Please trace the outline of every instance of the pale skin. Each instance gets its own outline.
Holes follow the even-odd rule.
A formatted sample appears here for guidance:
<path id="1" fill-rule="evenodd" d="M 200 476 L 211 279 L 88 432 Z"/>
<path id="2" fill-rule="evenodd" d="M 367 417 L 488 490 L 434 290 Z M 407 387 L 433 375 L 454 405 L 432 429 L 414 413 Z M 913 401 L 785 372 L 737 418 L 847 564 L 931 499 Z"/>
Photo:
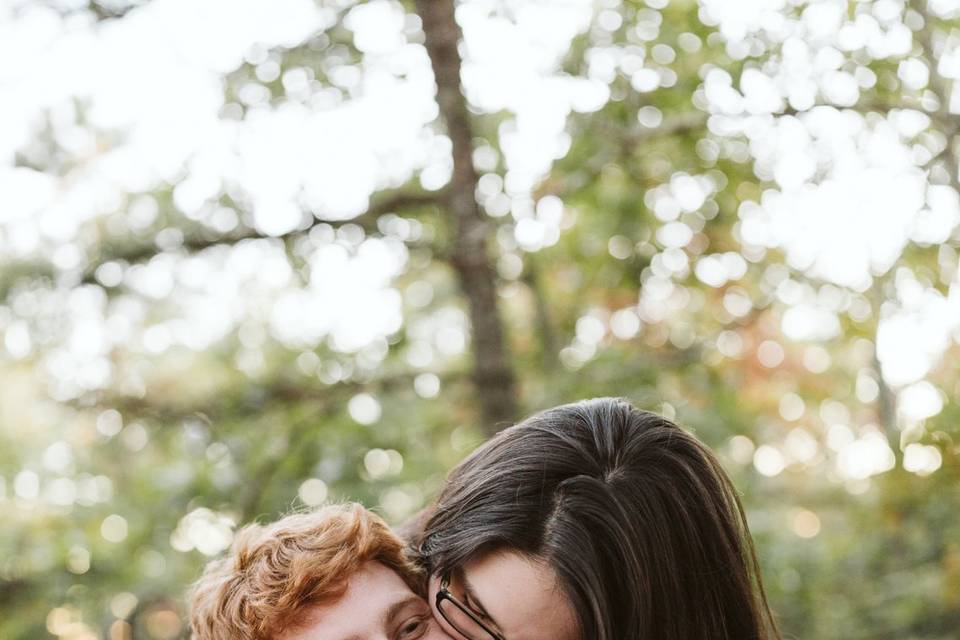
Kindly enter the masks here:
<path id="1" fill-rule="evenodd" d="M 396 573 L 382 564 L 372 561 L 365 564 L 355 573 L 349 577 L 345 593 L 337 600 L 311 607 L 292 625 L 276 636 L 274 640 L 452 640 L 433 619 L 431 609 L 425 600 L 414 593 Z"/>
<path id="2" fill-rule="evenodd" d="M 579 640 L 575 615 L 568 600 L 559 587 L 556 575 L 552 568 L 542 561 L 507 550 L 490 553 L 466 564 L 452 576 L 449 590 L 454 597 L 469 608 L 486 626 L 507 640 Z M 435 576 L 430 581 L 429 598 L 435 617 L 446 633 L 456 640 L 464 640 L 462 636 L 446 622 L 436 609 L 435 604 L 441 578 Z"/>

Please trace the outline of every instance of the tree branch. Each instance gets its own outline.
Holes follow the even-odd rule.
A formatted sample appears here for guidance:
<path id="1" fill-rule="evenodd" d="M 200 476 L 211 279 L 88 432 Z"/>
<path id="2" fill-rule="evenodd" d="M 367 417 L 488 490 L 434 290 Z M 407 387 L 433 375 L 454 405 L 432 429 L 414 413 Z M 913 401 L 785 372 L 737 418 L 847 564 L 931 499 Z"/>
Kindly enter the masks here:
<path id="1" fill-rule="evenodd" d="M 352 224 L 360 226 L 369 234 L 379 233 L 378 222 L 383 215 L 399 211 L 436 205 L 442 201 L 442 193 L 417 193 L 397 192 L 382 197 L 376 200 L 367 211 L 351 219 L 339 220 L 329 220 L 315 219 L 308 227 L 296 229 L 278 236 L 266 236 L 254 229 L 247 229 L 230 235 L 214 237 L 193 236 L 185 238 L 179 249 L 193 254 L 217 246 L 234 245 L 247 240 L 276 238 L 282 240 L 298 237 L 308 233 L 312 229 L 322 224 L 337 226 Z M 96 283 L 95 272 L 102 264 L 113 261 L 119 261 L 132 264 L 145 262 L 164 251 L 153 244 L 133 244 L 115 248 L 105 251 L 84 271 L 82 282 L 89 284 Z"/>
<path id="2" fill-rule="evenodd" d="M 195 404 L 159 403 L 148 397 L 120 396 L 113 395 L 101 396 L 95 402 L 96 406 L 113 408 L 126 416 L 134 416 L 163 423 L 170 423 L 201 415 L 212 423 L 235 416 L 248 416 L 255 413 L 261 413 L 273 407 L 287 407 L 300 402 L 315 402 L 324 403 L 363 391 L 379 394 L 394 392 L 404 386 L 410 388 L 419 371 L 406 371 L 365 381 L 346 380 L 330 385 L 305 385 L 295 380 L 280 379 L 257 385 L 244 380 L 235 387 L 220 389 L 211 399 Z M 443 385 L 452 384 L 466 379 L 466 372 L 454 370 L 437 374 Z M 90 407 L 90 401 L 79 401 L 72 404 L 80 410 Z"/>

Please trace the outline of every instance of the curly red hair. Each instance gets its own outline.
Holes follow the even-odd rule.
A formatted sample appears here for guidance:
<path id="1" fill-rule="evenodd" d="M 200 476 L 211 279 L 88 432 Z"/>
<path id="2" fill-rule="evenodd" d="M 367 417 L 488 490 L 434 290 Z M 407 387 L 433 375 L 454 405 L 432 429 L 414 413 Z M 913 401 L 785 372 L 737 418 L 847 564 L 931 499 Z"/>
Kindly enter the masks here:
<path id="1" fill-rule="evenodd" d="M 377 561 L 393 570 L 417 593 L 423 593 L 423 575 L 407 556 L 403 542 L 380 517 L 358 504 L 326 506 L 313 512 L 289 515 L 270 525 L 249 525 L 238 532 L 227 556 L 209 563 L 189 594 L 191 633 L 196 640 L 267 640 L 295 623 L 305 609 L 316 604 L 335 600 L 345 592 L 348 578 L 366 562 Z"/>

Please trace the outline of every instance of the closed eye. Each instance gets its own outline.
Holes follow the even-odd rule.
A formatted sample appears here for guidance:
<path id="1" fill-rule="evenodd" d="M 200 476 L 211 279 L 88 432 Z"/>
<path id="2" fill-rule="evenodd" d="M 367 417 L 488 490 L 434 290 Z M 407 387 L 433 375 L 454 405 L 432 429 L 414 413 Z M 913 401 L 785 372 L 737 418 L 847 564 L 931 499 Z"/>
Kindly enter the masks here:
<path id="1" fill-rule="evenodd" d="M 491 619 L 484 609 L 470 597 L 469 593 L 465 593 L 463 599 L 463 603 L 480 619 L 487 622 L 491 622 Z"/>
<path id="2" fill-rule="evenodd" d="M 429 627 L 431 617 L 414 617 L 402 623 L 397 634 L 397 640 L 415 640 L 423 636 Z"/>

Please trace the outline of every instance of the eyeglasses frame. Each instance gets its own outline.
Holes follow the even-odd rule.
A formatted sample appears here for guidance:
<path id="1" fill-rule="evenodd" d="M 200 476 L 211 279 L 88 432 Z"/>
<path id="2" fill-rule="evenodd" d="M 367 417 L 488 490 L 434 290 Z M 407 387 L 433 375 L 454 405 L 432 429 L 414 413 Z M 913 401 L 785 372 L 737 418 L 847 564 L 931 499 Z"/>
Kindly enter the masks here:
<path id="1" fill-rule="evenodd" d="M 441 576 L 440 584 L 435 599 L 435 607 L 444 620 L 466 640 L 485 640 L 478 638 L 470 638 L 462 631 L 445 615 L 441 606 L 442 602 L 446 600 L 453 604 L 457 609 L 468 617 L 481 629 L 490 636 L 490 640 L 506 640 L 503 636 L 492 630 L 479 619 L 475 613 L 467 606 L 462 603 L 453 596 L 448 589 L 450 582 L 450 574 L 449 572 Z"/>

